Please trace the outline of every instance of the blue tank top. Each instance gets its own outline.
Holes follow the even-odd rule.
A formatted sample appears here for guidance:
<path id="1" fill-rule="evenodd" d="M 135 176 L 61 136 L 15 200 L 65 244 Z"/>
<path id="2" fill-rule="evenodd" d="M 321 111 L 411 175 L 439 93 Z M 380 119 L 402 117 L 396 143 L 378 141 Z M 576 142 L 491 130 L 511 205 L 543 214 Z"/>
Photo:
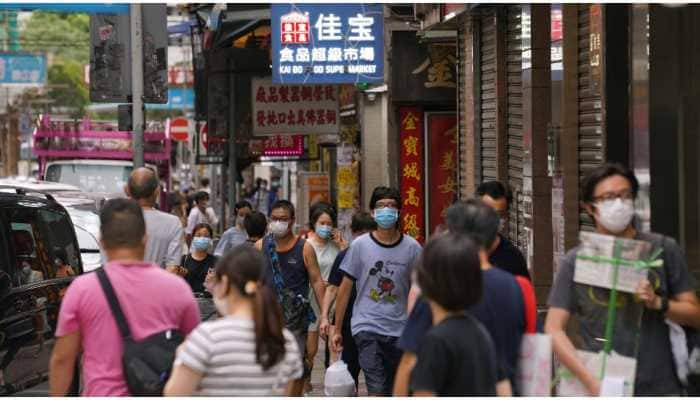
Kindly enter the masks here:
<path id="1" fill-rule="evenodd" d="M 303 251 L 305 243 L 304 239 L 298 238 L 294 246 L 289 250 L 285 252 L 277 251 L 281 273 L 286 288 L 288 288 L 308 299 L 309 293 L 309 278 L 303 255 Z M 263 248 L 267 262 L 267 268 L 265 272 L 265 283 L 271 287 L 275 292 L 275 286 L 272 277 L 272 261 L 268 251 L 269 241 L 273 240 L 269 235 L 264 239 Z"/>

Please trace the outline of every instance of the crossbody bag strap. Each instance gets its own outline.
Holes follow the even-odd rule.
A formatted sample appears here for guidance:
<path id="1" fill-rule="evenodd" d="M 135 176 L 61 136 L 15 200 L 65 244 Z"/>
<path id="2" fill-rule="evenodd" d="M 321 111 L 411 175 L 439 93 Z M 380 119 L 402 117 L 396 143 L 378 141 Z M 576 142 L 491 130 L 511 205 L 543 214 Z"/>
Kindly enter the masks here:
<path id="1" fill-rule="evenodd" d="M 115 319 L 120 332 L 123 338 L 127 339 L 131 337 L 131 333 L 127 322 L 113 288 L 103 267 L 97 270 L 97 274 L 100 284 L 111 309 L 113 315 Z"/>

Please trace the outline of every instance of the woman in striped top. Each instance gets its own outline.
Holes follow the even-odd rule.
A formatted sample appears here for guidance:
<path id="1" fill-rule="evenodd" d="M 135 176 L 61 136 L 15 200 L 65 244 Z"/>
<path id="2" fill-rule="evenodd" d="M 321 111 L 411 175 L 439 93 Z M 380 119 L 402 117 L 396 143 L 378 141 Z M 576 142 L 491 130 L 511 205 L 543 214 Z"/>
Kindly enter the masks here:
<path id="1" fill-rule="evenodd" d="M 250 246 L 242 245 L 226 254 L 216 266 L 213 290 L 213 296 L 217 309 L 224 318 L 203 323 L 196 328 L 178 350 L 172 374 L 165 388 L 165 395 L 178 396 L 204 395 L 223 396 L 268 396 L 289 394 L 290 382 L 302 376 L 303 367 L 297 345 L 293 336 L 284 326 L 281 309 L 274 292 L 262 283 L 263 272 L 266 264 L 260 252 Z"/>

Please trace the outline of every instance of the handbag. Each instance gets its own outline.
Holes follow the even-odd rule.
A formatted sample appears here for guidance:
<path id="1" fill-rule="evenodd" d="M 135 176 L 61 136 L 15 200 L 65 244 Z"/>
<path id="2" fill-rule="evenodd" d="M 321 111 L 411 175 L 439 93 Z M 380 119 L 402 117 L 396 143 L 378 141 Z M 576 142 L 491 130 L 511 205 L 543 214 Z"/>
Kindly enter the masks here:
<path id="1" fill-rule="evenodd" d="M 265 244 L 270 260 L 273 282 L 283 313 L 286 326 L 291 332 L 305 332 L 308 328 L 309 324 L 315 322 L 316 317 L 310 305 L 309 300 L 300 294 L 296 293 L 291 289 L 286 287 L 281 273 L 279 259 L 277 254 L 275 242 L 273 237 L 269 236 L 265 240 Z"/>
<path id="2" fill-rule="evenodd" d="M 123 339 L 124 349 L 122 360 L 123 374 L 131 395 L 162 396 L 164 387 L 169 377 L 175 358 L 177 348 L 184 340 L 184 336 L 177 330 L 171 329 L 156 333 L 139 341 L 133 339 L 129 327 L 112 286 L 104 269 L 100 268 L 96 271 L 99 281 Z"/>

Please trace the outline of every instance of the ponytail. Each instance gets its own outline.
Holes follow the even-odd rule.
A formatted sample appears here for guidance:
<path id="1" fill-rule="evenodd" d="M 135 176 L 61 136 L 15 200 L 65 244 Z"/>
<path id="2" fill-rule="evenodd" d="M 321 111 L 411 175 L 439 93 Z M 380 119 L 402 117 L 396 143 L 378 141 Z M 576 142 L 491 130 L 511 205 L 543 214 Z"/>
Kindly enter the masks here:
<path id="1" fill-rule="evenodd" d="M 262 282 L 262 278 L 266 263 L 262 253 L 251 246 L 245 245 L 240 245 L 227 252 L 217 263 L 215 271 L 218 280 L 226 275 L 230 286 L 235 287 L 239 293 L 252 301 L 255 341 L 256 362 L 266 371 L 282 360 L 285 354 L 285 338 L 283 332 L 284 323 L 282 310 L 275 293 L 270 287 Z"/>
<path id="2" fill-rule="evenodd" d="M 267 285 L 258 285 L 253 296 L 253 314 L 255 335 L 256 351 L 256 361 L 262 366 L 265 371 L 277 364 L 284 357 L 285 351 L 285 339 L 283 333 L 283 320 L 282 311 L 276 296 Z"/>

